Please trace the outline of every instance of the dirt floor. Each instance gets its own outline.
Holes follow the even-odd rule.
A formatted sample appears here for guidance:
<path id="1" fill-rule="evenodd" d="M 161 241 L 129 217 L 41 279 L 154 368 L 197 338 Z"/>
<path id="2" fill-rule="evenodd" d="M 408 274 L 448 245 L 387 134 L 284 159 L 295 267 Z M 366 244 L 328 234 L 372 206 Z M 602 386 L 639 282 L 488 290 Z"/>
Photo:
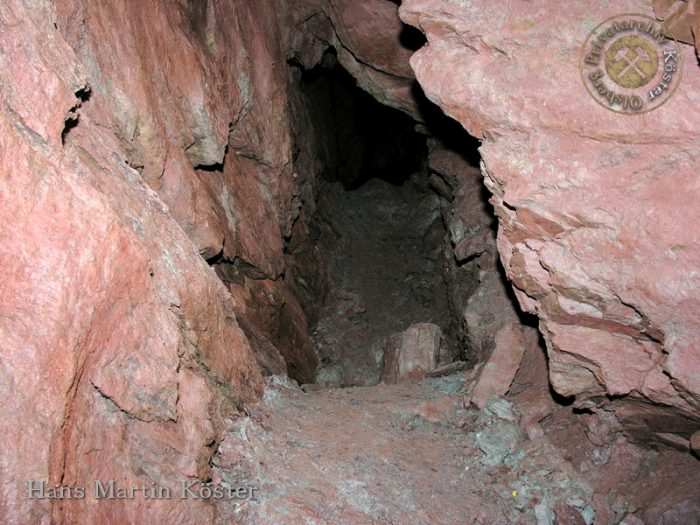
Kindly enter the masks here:
<path id="1" fill-rule="evenodd" d="M 253 499 L 237 503 L 219 502 L 223 514 L 253 524 L 307 523 L 312 524 L 587 524 L 625 523 L 696 524 L 700 501 L 696 479 L 700 469 L 690 455 L 672 451 L 658 452 L 641 449 L 621 439 L 594 448 L 570 410 L 561 406 L 545 424 L 526 424 L 515 401 L 494 397 L 483 411 L 463 407 L 474 374 L 460 374 L 405 383 L 340 389 L 309 386 L 306 392 L 287 379 L 275 377 L 269 381 L 264 402 L 248 408 L 249 416 L 233 422 L 213 461 L 216 477 L 229 484 L 254 486 L 259 489 Z M 678 470 L 696 474 L 686 479 L 676 479 Z"/>

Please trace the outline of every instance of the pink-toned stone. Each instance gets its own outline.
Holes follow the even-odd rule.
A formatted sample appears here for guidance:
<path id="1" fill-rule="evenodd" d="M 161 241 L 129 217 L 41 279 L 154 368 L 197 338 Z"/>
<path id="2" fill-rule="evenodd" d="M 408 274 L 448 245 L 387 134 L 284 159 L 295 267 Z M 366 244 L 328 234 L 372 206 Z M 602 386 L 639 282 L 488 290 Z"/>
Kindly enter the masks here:
<path id="1" fill-rule="evenodd" d="M 455 416 L 458 406 L 458 402 L 454 397 L 444 396 L 437 399 L 425 402 L 420 405 L 418 412 L 420 416 L 428 421 L 435 423 L 447 421 Z"/>
<path id="2" fill-rule="evenodd" d="M 294 53 L 308 69 L 319 63 L 329 45 L 336 50 L 339 63 L 356 79 L 358 85 L 382 103 L 400 110 L 420 120 L 421 116 L 415 96 L 415 77 L 408 61 L 413 50 L 406 48 L 401 39 L 403 25 L 398 16 L 398 5 L 386 0 L 367 0 L 360 2 L 349 0 L 305 0 L 297 2 L 291 14 L 297 25 L 297 33 L 293 41 Z M 313 38 L 303 38 L 299 35 L 315 36 Z"/>
<path id="3" fill-rule="evenodd" d="M 546 351 L 540 344 L 539 332 L 534 327 L 522 327 L 527 343 L 520 365 L 510 386 L 508 397 L 514 399 L 523 414 L 523 423 L 527 426 L 534 426 L 551 413 L 556 406 L 551 394 L 548 373 L 548 365 L 546 357 Z"/>
<path id="4" fill-rule="evenodd" d="M 365 64 L 370 64 L 375 68 L 392 75 L 412 79 L 414 75 L 409 63 L 412 51 L 402 46 L 400 39 L 403 24 L 399 18 L 397 6 L 385 0 L 369 0 L 360 2 L 349 0 L 329 0 L 333 20 L 339 37 L 344 46 L 351 50 L 358 61 Z"/>
<path id="5" fill-rule="evenodd" d="M 289 122 L 293 117 L 303 123 L 309 117 L 288 88 L 291 81 L 286 59 L 290 25 L 286 21 L 287 13 L 270 0 L 231 7 L 227 1 L 217 0 L 205 5 L 158 1 L 140 5 L 121 1 L 104 6 L 77 0 L 56 1 L 56 33 L 79 63 L 85 64 L 85 85 L 91 86 L 91 99 L 77 111 L 115 133 L 127 164 L 137 169 L 145 181 L 159 194 L 176 220 L 197 247 L 202 256 L 240 262 L 253 267 L 258 276 L 275 281 L 286 271 L 282 237 L 290 238 L 292 227 L 299 216 L 301 184 L 312 182 L 316 174 L 307 156 L 295 164 L 293 143 L 299 131 Z M 287 308 L 297 311 L 301 308 L 293 293 L 284 292 Z M 314 357 L 308 339 L 302 346 L 312 363 Z M 298 227 L 299 243 L 309 233 Z M 305 143 L 313 158 L 314 145 L 310 139 Z M 303 322 L 294 328 L 301 333 L 306 327 Z"/>
<path id="6" fill-rule="evenodd" d="M 385 346 L 383 368 L 381 378 L 385 383 L 396 383 L 408 379 L 421 379 L 425 372 L 429 372 L 437 367 L 442 336 L 440 327 L 431 323 L 416 323 L 407 328 L 404 332 L 392 335 Z"/>
<path id="7" fill-rule="evenodd" d="M 168 211 L 163 202 L 124 161 L 124 152 L 113 135 L 83 115 L 69 145 L 62 147 L 60 134 L 50 136 L 51 128 L 27 127 L 32 120 L 48 122 L 57 114 L 64 115 L 68 108 L 60 105 L 44 115 L 41 104 L 22 106 L 31 118 L 21 119 L 11 99 L 0 111 L 3 165 L 0 175 L 0 219 L 4 225 L 0 247 L 0 338 L 3 350 L 2 379 L 3 417 L 0 429 L 13 446 L 3 448 L 0 515 L 13 522 L 86 522 L 131 521 L 146 512 L 143 502 L 94 505 L 90 499 L 52 506 L 51 501 L 25 498 L 27 480 L 42 480 L 51 485 L 87 485 L 97 479 L 118 479 L 128 483 L 171 482 L 206 471 L 206 453 L 217 424 L 209 419 L 216 410 L 212 392 L 224 384 L 228 395 L 239 402 L 254 400 L 261 391 L 261 377 L 247 341 L 236 323 L 231 297 Z M 15 60 L 23 67 L 1 72 L 3 84 L 23 87 L 25 97 L 42 92 L 30 89 L 37 70 L 53 67 L 52 53 L 67 53 L 54 29 L 38 23 L 30 31 L 26 24 L 3 28 L 3 49 L 19 49 L 10 42 L 52 42 Z M 168 514 L 184 521 L 209 512 L 198 503 L 176 502 L 168 512 L 164 503 L 147 509 L 150 515 Z M 28 21 L 32 15 L 18 2 L 9 7 Z M 70 84 L 58 82 L 56 90 L 72 91 Z"/>
<path id="8" fill-rule="evenodd" d="M 527 343 L 526 339 L 521 328 L 516 325 L 509 324 L 501 328 L 495 335 L 495 346 L 490 356 L 483 366 L 471 395 L 471 402 L 480 408 L 484 407 L 491 396 L 503 396 L 509 389 L 521 362 Z"/>
<path id="9" fill-rule="evenodd" d="M 663 20 L 664 33 L 668 36 L 689 44 L 695 43 L 698 52 L 700 52 L 700 2 L 696 0 L 654 0 L 653 5 L 656 16 L 659 20 Z"/>
<path id="10" fill-rule="evenodd" d="M 632 514 L 626 516 L 625 517 L 620 523 L 620 525 L 644 525 L 644 522 L 639 518 Z"/>
<path id="11" fill-rule="evenodd" d="M 585 525 L 586 522 L 580 512 L 573 507 L 566 504 L 560 501 L 556 505 L 554 509 L 555 520 L 558 525 Z"/>
<path id="12" fill-rule="evenodd" d="M 210 477 L 209 461 L 225 417 L 236 418 L 236 408 L 261 394 L 261 373 L 248 341 L 235 319 L 240 308 L 201 256 L 244 261 L 282 299 L 269 315 L 289 331 L 276 336 L 296 352 L 289 358 L 310 376 L 315 355 L 305 334 L 306 320 L 296 298 L 279 277 L 295 257 L 283 255 L 282 235 L 302 244 L 308 231 L 292 227 L 299 215 L 300 182 L 311 182 L 318 172 L 311 152 L 295 164 L 291 110 L 304 123 L 304 109 L 287 90 L 290 80 L 286 57 L 289 26 L 273 1 L 233 6 L 228 2 L 112 2 L 104 5 L 76 0 L 29 5 L 15 0 L 4 3 L 0 30 L 2 101 L 0 108 L 0 222 L 0 344 L 4 350 L 0 373 L 4 416 L 0 431 L 14 446 L 0 454 L 0 515 L 8 522 L 138 522 L 144 515 L 156 521 L 188 522 L 216 520 L 213 506 L 193 500 L 95 503 L 91 498 L 59 503 L 25 498 L 27 479 L 83 486 L 95 479 L 118 479 L 123 485 L 178 484 L 181 480 Z M 258 358 L 270 371 L 283 374 L 287 365 L 267 346 L 269 360 Z M 72 130 L 65 129 L 66 120 L 78 121 Z M 270 340 L 255 339 L 256 350 Z"/>
<path id="13" fill-rule="evenodd" d="M 472 165 L 459 153 L 449 149 L 437 139 L 430 139 L 428 165 L 434 173 L 430 184 L 444 197 L 443 217 L 448 230 L 453 248 L 446 251 L 446 264 L 450 298 L 454 309 L 460 313 L 464 321 L 464 329 L 468 342 L 467 352 L 472 362 L 481 363 L 488 358 L 493 348 L 496 334 L 502 326 L 520 323 L 517 307 L 510 298 L 497 257 L 495 232 L 492 227 L 493 215 L 483 197 L 483 180 L 478 168 Z M 454 260 L 461 264 L 455 267 Z"/>
<path id="14" fill-rule="evenodd" d="M 498 250 L 522 308 L 539 316 L 549 352 L 551 382 L 560 393 L 575 395 L 582 406 L 606 403 L 605 396 L 628 396 L 658 405 L 655 411 L 659 423 L 676 432 L 700 418 L 700 291 L 694 269 L 700 267 L 700 245 L 697 231 L 687 226 L 699 222 L 697 171 L 700 153 L 694 146 L 700 133 L 700 73 L 692 47 L 682 46 L 686 69 L 679 88 L 663 107 L 646 116 L 626 117 L 602 108 L 587 94 L 579 76 L 579 48 L 595 22 L 625 11 L 653 14 L 650 9 L 632 0 L 612 5 L 571 4 L 566 10 L 514 1 L 457 3 L 443 0 L 407 0 L 400 8 L 401 19 L 424 30 L 429 42 L 410 61 L 427 96 L 483 142 L 481 150 L 485 178 L 499 222 Z M 557 23 L 547 18 L 556 9 Z"/>
<path id="15" fill-rule="evenodd" d="M 283 281 L 259 280 L 245 278 L 242 284 L 229 283 L 229 288 L 236 301 L 236 311 L 250 329 L 251 334 L 258 334 L 256 338 L 264 338 L 262 342 L 258 342 L 258 351 L 266 355 L 260 359 L 272 373 L 278 373 L 283 369 L 293 378 L 302 383 L 309 383 L 313 381 L 318 361 L 315 349 L 308 335 L 309 331 L 308 320 Z M 283 358 L 284 365 L 278 364 L 277 354 Z"/>

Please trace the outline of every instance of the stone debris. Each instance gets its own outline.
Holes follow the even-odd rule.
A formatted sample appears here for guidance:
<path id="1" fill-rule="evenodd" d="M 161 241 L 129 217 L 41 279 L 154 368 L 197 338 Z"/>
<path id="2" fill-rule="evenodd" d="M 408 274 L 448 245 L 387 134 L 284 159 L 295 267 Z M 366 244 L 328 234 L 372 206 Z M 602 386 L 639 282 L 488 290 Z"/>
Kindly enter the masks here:
<path id="1" fill-rule="evenodd" d="M 550 0 L 537 9 L 529 2 L 404 0 L 398 11 L 404 23 L 421 28 L 429 42 L 411 57 L 411 65 L 427 97 L 481 141 L 481 170 L 498 223 L 497 251 L 522 311 L 538 315 L 538 326 L 547 345 L 550 381 L 556 393 L 571 399 L 579 410 L 611 409 L 616 412 L 629 438 L 656 446 L 682 446 L 670 433 L 685 440 L 700 420 L 700 318 L 697 307 L 700 296 L 694 272 L 700 254 L 700 230 L 686 226 L 700 223 L 700 188 L 697 184 L 700 149 L 686 147 L 700 137 L 700 108 L 694 95 L 700 91 L 700 71 L 693 46 L 680 44 L 678 54 L 684 63 L 681 87 L 655 115 L 652 128 L 600 106 L 587 93 L 578 68 L 580 45 L 599 22 L 624 13 L 643 13 L 653 20 L 652 4 L 626 0 L 609 3 L 572 2 L 562 6 Z M 698 28 L 698 2 L 659 0 L 653 5 L 665 24 L 691 42 L 690 27 Z M 565 92 L 572 103 L 552 102 Z M 458 240 L 466 228 L 451 228 Z M 547 22 L 554 10 L 558 22 L 552 25 Z M 482 316 L 475 316 L 472 325 L 478 327 Z M 551 57 L 543 70 L 542 56 Z"/>
<path id="2" fill-rule="evenodd" d="M 416 524 L 428 525 L 466 523 L 553 525 L 557 523 L 593 524 L 596 514 L 592 487 L 542 432 L 530 439 L 522 424 L 522 415 L 515 403 L 496 396 L 489 398 L 483 410 L 464 409 L 460 401 L 463 376 L 457 375 L 398 384 L 317 391 L 310 395 L 276 381 L 269 387 L 276 391 L 260 415 L 231 425 L 215 457 L 218 475 L 231 481 L 244 480 L 260 488 L 260 497 L 236 506 L 241 523 Z M 220 514 L 232 513 L 230 502 L 217 502 Z"/>
<path id="3" fill-rule="evenodd" d="M 414 173 L 398 186 L 375 177 L 351 192 L 338 182 L 322 188 L 318 202 L 319 210 L 314 220 L 314 228 L 320 231 L 318 244 L 329 254 L 329 296 L 313 329 L 312 337 L 317 347 L 320 363 L 315 379 L 320 385 L 340 387 L 377 384 L 382 379 L 383 363 L 395 358 L 389 336 L 405 331 L 412 334 L 412 325 L 429 324 L 442 332 L 435 357 L 439 362 L 433 363 L 433 355 L 419 356 L 421 352 L 432 353 L 432 349 L 423 348 L 425 344 L 431 345 L 436 336 L 433 332 L 422 334 L 431 341 L 406 340 L 403 359 L 418 359 L 417 365 L 402 361 L 402 376 L 417 367 L 427 373 L 438 365 L 446 365 L 459 356 L 460 351 L 456 333 L 458 315 L 450 307 L 442 268 L 447 237 L 440 214 L 440 198 L 428 186 L 427 173 Z M 398 381 L 397 369 L 390 373 L 389 381 Z M 420 345 L 413 350 L 407 350 L 410 345 Z M 396 339 L 394 346 L 402 344 Z"/>
<path id="4" fill-rule="evenodd" d="M 482 409 L 490 397 L 496 395 L 502 396 L 507 393 L 518 370 L 526 348 L 527 342 L 522 329 L 515 325 L 509 324 L 501 328 L 497 333 L 495 339 L 495 348 L 486 362 L 482 367 L 480 374 L 471 396 L 471 402 Z"/>
<path id="5" fill-rule="evenodd" d="M 700 517 L 700 461 L 700 425 L 699 206 L 700 73 L 694 48 L 683 44 L 683 78 L 678 90 L 652 118 L 622 118 L 586 97 L 578 69 L 580 44 L 594 24 L 622 12 L 654 12 L 682 41 L 695 42 L 700 32 L 699 1 L 496 2 L 492 0 L 90 1 L 4 0 L 0 20 L 0 147 L 3 157 L 0 179 L 0 396 L 3 400 L 0 433 L 8 444 L 0 453 L 0 515 L 6 523 L 174 523 L 453 524 L 692 524 Z M 260 489 L 254 498 L 237 501 L 77 499 L 26 498 L 25 484 L 32 479 L 74 487 L 112 478 L 130 486 L 196 484 Z M 535 328 L 523 329 L 511 293 L 525 312 L 537 315 L 547 354 L 529 340 Z M 326 83 L 342 66 L 349 91 Z M 397 186 L 375 173 L 383 166 L 383 174 L 407 175 Z M 484 365 L 461 375 L 456 359 Z"/>
<path id="6" fill-rule="evenodd" d="M 388 384 L 397 383 L 407 379 L 421 378 L 427 373 L 435 369 L 438 363 L 442 333 L 439 326 L 429 323 L 415 323 L 403 332 L 389 336 L 385 348 L 382 375 L 382 380 Z"/>

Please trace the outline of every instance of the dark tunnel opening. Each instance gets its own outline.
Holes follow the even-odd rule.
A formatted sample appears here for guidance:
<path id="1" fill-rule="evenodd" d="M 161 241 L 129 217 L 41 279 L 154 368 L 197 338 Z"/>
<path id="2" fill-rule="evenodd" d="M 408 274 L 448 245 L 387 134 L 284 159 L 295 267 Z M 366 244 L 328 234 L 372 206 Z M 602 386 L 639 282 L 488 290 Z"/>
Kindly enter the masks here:
<path id="1" fill-rule="evenodd" d="M 301 90 L 316 108 L 311 114 L 314 118 L 314 126 L 318 132 L 326 134 L 325 143 L 329 151 L 324 177 L 327 182 L 338 181 L 348 190 L 356 189 L 374 177 L 394 185 L 402 185 L 409 175 L 422 169 L 427 155 L 426 137 L 416 132 L 414 120 L 397 110 L 382 104 L 358 87 L 356 81 L 337 61 L 335 52 L 327 52 L 320 65 L 303 73 L 301 80 Z"/>
<path id="2" fill-rule="evenodd" d="M 436 368 L 467 358 L 462 324 L 449 294 L 450 280 L 456 276 L 447 268 L 456 265 L 452 252 L 453 247 L 444 216 L 451 204 L 434 185 L 435 176 L 428 167 L 428 140 L 452 141 L 459 144 L 459 154 L 478 165 L 477 141 L 469 137 L 460 126 L 446 117 L 417 91 L 416 96 L 426 115 L 425 122 L 418 123 L 400 111 L 382 104 L 360 88 L 355 80 L 338 64 L 334 53 L 328 53 L 320 65 L 301 76 L 301 88 L 311 106 L 316 137 L 324 137 L 324 168 L 316 189 L 315 213 L 309 223 L 315 244 L 325 256 L 328 294 L 311 329 L 320 362 L 316 378 L 319 384 L 330 386 L 370 385 L 382 381 L 386 362 L 386 346 L 408 331 L 433 342 Z M 459 275 L 468 289 L 477 275 L 471 269 Z"/>

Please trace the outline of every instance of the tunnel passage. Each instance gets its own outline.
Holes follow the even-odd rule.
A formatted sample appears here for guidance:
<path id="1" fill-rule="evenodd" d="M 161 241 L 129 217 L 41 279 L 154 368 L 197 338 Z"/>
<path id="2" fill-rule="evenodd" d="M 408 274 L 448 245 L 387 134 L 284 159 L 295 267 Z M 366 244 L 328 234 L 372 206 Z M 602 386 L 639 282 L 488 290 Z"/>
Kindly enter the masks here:
<path id="1" fill-rule="evenodd" d="M 438 358 L 440 364 L 452 363 L 462 352 L 458 336 L 459 325 L 448 297 L 445 267 L 449 235 L 442 216 L 440 197 L 431 184 L 427 161 L 427 136 L 416 131 L 416 123 L 409 117 L 378 102 L 359 88 L 352 77 L 329 54 L 320 66 L 303 74 L 301 86 L 310 103 L 316 107 L 314 127 L 316 134 L 326 136 L 326 157 L 322 177 L 317 183 L 315 213 L 310 223 L 314 243 L 327 258 L 328 291 L 315 323 L 310 327 L 320 362 L 316 377 L 318 383 L 331 386 L 369 385 L 379 382 L 386 339 L 418 323 L 430 323 L 438 326 L 442 334 Z"/>
<path id="2" fill-rule="evenodd" d="M 425 174 L 416 172 L 400 185 L 393 185 L 379 178 L 373 178 L 358 188 L 348 191 L 339 184 L 331 184 L 320 194 L 318 223 L 322 232 L 319 242 L 327 249 L 329 256 L 330 293 L 321 318 L 312 333 L 318 349 L 321 366 L 317 375 L 317 382 L 339 386 L 378 383 L 386 338 L 416 323 L 435 323 L 443 330 L 444 338 L 440 358 L 444 361 L 454 357 L 455 347 L 452 318 L 441 268 L 442 248 L 445 231 L 439 211 L 439 200 L 425 184 Z"/>

